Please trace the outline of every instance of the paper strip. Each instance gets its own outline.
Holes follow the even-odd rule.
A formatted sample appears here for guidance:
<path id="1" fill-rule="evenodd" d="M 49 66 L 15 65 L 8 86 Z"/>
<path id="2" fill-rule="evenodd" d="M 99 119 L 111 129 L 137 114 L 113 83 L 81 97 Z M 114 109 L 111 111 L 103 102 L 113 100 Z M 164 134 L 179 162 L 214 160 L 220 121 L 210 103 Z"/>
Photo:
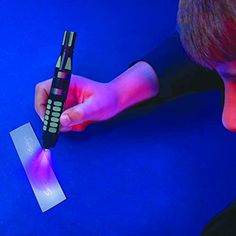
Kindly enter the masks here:
<path id="1" fill-rule="evenodd" d="M 30 183 L 37 200 L 43 213 L 48 210 L 66 199 L 66 198 L 55 175 L 51 166 L 50 159 L 50 155 L 44 154 L 48 152 L 46 152 L 42 149 L 40 144 L 29 122 L 28 123 L 10 132 L 10 135 L 12 139 L 18 154 Z"/>

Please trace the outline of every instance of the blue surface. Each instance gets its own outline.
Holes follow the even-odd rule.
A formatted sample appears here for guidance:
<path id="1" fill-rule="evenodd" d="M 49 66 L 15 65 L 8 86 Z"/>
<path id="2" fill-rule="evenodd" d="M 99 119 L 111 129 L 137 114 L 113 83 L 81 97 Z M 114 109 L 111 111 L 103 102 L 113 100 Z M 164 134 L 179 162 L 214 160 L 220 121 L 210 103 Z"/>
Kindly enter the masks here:
<path id="1" fill-rule="evenodd" d="M 1 25 L 0 50 L 1 79 L 0 94 L 1 107 L 0 142 L 0 235 L 7 236 L 81 235 L 86 236 L 131 236 L 146 235 L 185 236 L 198 235 L 208 220 L 227 205 L 236 195 L 235 181 L 236 175 L 235 169 L 236 165 L 235 134 L 227 132 L 221 125 L 221 101 L 219 92 L 212 92 L 186 96 L 156 107 L 150 106 L 132 109 L 109 121 L 92 125 L 83 133 L 62 134 L 57 146 L 53 151 L 53 162 L 56 174 L 67 196 L 67 200 L 44 214 L 40 210 L 9 135 L 10 130 L 30 121 L 39 137 L 41 136 L 42 123 L 34 111 L 34 86 L 39 82 L 52 76 L 58 54 L 63 33 L 65 29 L 77 31 L 78 37 L 74 60 L 74 73 L 86 76 L 97 81 L 109 81 L 127 68 L 128 64 L 145 54 L 174 29 L 177 4 L 177 0 L 141 1 L 122 0 L 113 2 L 109 1 L 27 1 L 6 1 L 1 1 L 0 21 Z"/>

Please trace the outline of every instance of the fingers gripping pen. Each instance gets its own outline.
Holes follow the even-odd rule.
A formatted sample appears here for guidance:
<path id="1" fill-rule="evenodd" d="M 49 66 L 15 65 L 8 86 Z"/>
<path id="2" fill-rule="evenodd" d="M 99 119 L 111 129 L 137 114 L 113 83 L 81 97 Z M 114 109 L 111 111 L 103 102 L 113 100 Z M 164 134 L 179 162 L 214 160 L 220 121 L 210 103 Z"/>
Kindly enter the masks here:
<path id="1" fill-rule="evenodd" d="M 42 140 L 43 138 L 43 145 L 44 149 L 48 149 L 55 146 L 58 138 L 60 123 L 60 117 L 63 111 L 64 104 L 66 99 L 69 88 L 70 81 L 72 70 L 72 62 L 73 52 L 76 36 L 76 32 L 71 32 L 65 31 L 62 46 L 60 55 L 57 62 L 51 87 L 45 114 L 44 118 L 43 133 Z"/>

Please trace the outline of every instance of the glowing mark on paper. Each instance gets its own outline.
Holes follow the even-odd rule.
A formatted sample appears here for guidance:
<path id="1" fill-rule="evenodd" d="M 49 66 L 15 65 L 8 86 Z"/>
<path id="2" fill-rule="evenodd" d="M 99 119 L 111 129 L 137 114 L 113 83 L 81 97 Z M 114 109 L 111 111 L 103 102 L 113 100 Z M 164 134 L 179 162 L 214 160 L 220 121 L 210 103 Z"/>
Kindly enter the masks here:
<path id="1" fill-rule="evenodd" d="M 29 175 L 33 185 L 37 188 L 42 190 L 49 189 L 48 187 L 52 185 L 55 181 L 54 174 L 51 165 L 51 155 L 50 151 L 45 151 L 44 149 L 40 149 L 32 155 L 32 159 L 31 157 L 25 167 Z"/>

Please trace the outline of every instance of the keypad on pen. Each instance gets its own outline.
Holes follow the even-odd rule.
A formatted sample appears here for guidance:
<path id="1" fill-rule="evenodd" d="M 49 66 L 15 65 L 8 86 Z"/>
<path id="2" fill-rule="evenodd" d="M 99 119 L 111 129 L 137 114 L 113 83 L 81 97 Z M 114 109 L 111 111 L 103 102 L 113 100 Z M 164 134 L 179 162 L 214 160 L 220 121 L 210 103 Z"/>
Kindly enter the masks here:
<path id="1" fill-rule="evenodd" d="M 52 99 L 48 99 L 48 102 L 46 111 L 44 119 L 44 123 L 43 130 L 45 131 L 49 130 L 47 131 L 51 133 L 56 133 L 58 132 L 59 124 L 59 119 L 61 114 L 63 103 L 60 101 L 53 101 Z"/>

